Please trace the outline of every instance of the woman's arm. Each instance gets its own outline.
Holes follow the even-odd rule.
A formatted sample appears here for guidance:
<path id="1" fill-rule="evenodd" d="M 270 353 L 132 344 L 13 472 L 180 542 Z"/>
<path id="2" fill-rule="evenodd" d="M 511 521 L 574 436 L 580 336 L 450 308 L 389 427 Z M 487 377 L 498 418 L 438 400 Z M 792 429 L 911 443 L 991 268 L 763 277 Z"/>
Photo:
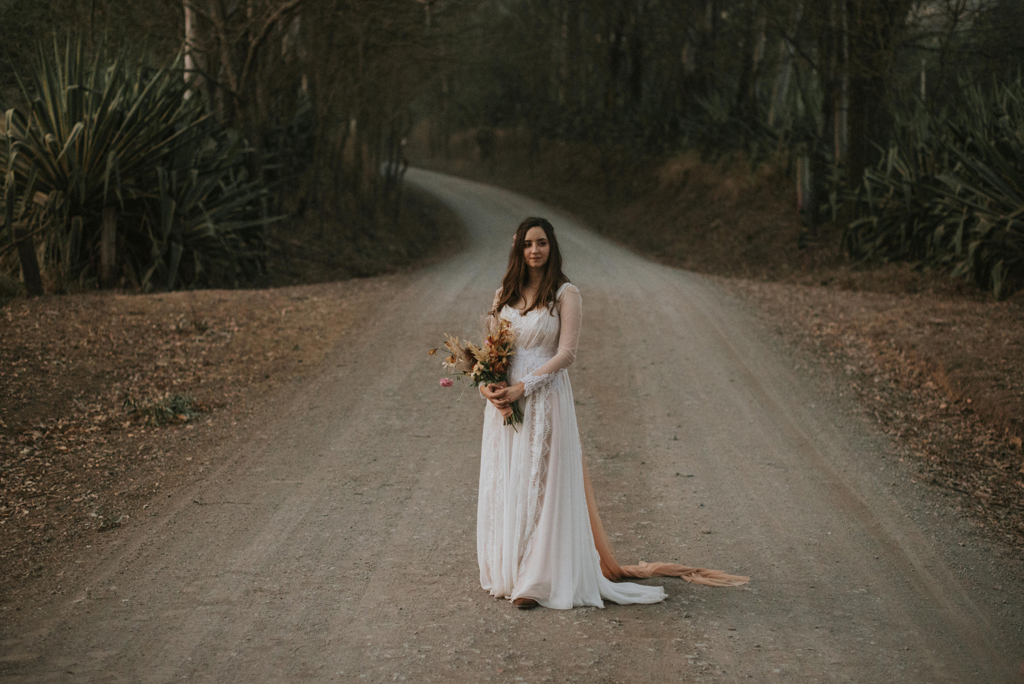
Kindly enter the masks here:
<path id="1" fill-rule="evenodd" d="M 520 382 L 506 389 L 502 396 L 506 402 L 511 403 L 524 396 L 528 396 L 554 379 L 556 373 L 570 366 L 575 361 L 582 321 L 582 305 L 580 293 L 574 285 L 568 285 L 559 301 L 560 328 L 558 352 L 542 366 Z M 502 404 L 496 404 L 500 408 Z"/>
<path id="2" fill-rule="evenodd" d="M 502 288 L 496 290 L 492 303 L 492 307 L 489 311 L 489 318 L 496 319 L 500 317 L 500 312 L 496 311 L 495 308 L 497 305 L 501 296 Z"/>
<path id="3" fill-rule="evenodd" d="M 565 290 L 560 301 L 560 329 L 558 350 L 555 356 L 523 380 L 524 388 L 524 394 L 528 396 L 538 389 L 553 380 L 555 373 L 568 367 L 575 361 L 582 322 L 582 303 L 580 293 L 575 286 L 569 285 Z"/>

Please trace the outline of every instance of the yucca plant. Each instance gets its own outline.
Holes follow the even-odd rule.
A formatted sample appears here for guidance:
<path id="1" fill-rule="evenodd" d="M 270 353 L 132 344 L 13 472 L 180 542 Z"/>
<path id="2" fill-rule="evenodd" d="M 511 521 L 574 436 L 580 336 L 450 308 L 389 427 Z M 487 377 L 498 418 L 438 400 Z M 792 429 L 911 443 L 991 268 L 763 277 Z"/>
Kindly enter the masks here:
<path id="1" fill-rule="evenodd" d="M 940 177 L 946 186 L 937 203 L 946 216 L 943 227 L 954 275 L 970 277 L 999 297 L 1024 285 L 1024 87 L 1018 82 L 1015 86 L 1003 87 L 994 92 L 992 101 L 986 103 L 977 90 L 971 93 L 971 116 L 958 123 L 953 130 L 958 142 L 951 148 L 957 162 L 951 170 Z"/>
<path id="2" fill-rule="evenodd" d="M 264 275 L 266 245 L 263 227 L 279 217 L 261 218 L 259 203 L 268 193 L 259 183 L 250 179 L 242 157 L 248 151 L 243 140 L 236 135 L 225 133 L 219 137 L 197 137 L 187 151 L 189 163 L 179 168 L 161 167 L 157 169 L 159 202 L 148 205 L 146 220 L 153 261 L 139 281 L 145 290 L 159 287 L 174 288 L 177 284 L 231 287 L 254 282 Z"/>
<path id="3" fill-rule="evenodd" d="M 965 86 L 957 110 L 932 117 L 921 106 L 913 117 L 897 120 L 897 135 L 876 168 L 867 170 L 857 198 L 862 216 L 849 225 L 844 236 L 845 248 L 858 260 L 902 260 L 947 270 L 955 277 L 966 277 L 1001 298 L 1024 285 L 1024 85 L 1019 81 L 997 87 Z"/>
<path id="4" fill-rule="evenodd" d="M 876 167 L 866 169 L 859 198 L 862 216 L 850 223 L 844 234 L 844 247 L 854 258 L 866 261 L 923 261 L 935 252 L 934 231 L 942 221 L 942 213 L 934 211 L 934 202 L 940 191 L 938 177 L 949 166 L 948 141 L 940 122 L 946 115 L 934 116 L 919 103 L 909 114 L 897 113 L 894 139 L 886 149 L 879 148 L 881 156 Z"/>
<path id="5" fill-rule="evenodd" d="M 80 41 L 38 51 L 36 71 L 30 80 L 20 80 L 23 96 L 30 106 L 26 114 L 13 110 L 7 114 L 6 153 L 0 156 L 0 167 L 26 195 L 47 197 L 48 222 L 40 234 L 44 265 L 52 280 L 108 283 L 120 277 L 145 289 L 180 286 L 229 285 L 248 282 L 263 270 L 264 187 L 247 178 L 244 142 L 227 132 L 206 113 L 200 93 L 190 92 L 180 69 L 180 57 L 164 68 L 147 68 L 123 52 L 108 60 L 101 54 L 88 61 Z M 13 235 L 13 224 L 3 229 Z"/>

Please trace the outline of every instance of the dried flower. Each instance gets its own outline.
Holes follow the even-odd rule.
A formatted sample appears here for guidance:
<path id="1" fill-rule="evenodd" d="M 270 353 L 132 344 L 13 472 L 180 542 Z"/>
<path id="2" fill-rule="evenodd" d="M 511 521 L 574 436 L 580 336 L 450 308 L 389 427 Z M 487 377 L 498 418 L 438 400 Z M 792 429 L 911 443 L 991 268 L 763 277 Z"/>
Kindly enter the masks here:
<path id="1" fill-rule="evenodd" d="M 515 334 L 508 320 L 491 318 L 489 332 L 482 346 L 478 346 L 468 341 L 462 341 L 457 337 L 446 334 L 444 346 L 450 355 L 441 363 L 447 372 L 469 377 L 474 386 L 486 384 L 507 382 L 507 375 L 514 353 Z M 513 404 L 509 415 L 505 416 L 505 424 L 514 425 L 523 421 L 522 411 L 518 404 Z M 448 387 L 452 385 L 451 379 L 445 378 L 440 381 L 441 386 Z M 437 349 L 428 351 L 429 355 L 433 356 Z"/>

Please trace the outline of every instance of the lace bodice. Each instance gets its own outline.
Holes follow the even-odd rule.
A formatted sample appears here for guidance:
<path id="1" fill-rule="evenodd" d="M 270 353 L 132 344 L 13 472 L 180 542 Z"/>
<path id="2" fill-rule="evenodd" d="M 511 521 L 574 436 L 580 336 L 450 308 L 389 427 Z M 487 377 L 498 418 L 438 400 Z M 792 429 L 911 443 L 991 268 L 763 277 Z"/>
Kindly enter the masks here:
<path id="1" fill-rule="evenodd" d="M 524 314 L 509 305 L 505 306 L 500 313 L 501 317 L 509 320 L 516 335 L 516 351 L 509 374 L 510 383 L 523 381 L 526 396 L 549 383 L 575 360 L 582 320 L 581 297 L 577 287 L 567 282 L 557 291 L 554 313 L 547 307 L 539 307 Z M 495 296 L 495 304 L 500 293 L 500 289 Z"/>

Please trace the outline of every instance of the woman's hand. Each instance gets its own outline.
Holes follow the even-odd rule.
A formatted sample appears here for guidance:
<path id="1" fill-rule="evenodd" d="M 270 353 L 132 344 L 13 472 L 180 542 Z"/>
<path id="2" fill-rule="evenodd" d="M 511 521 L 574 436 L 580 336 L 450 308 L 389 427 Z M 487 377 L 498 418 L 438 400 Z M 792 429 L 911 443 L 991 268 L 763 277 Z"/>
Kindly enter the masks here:
<path id="1" fill-rule="evenodd" d="M 504 418 L 506 418 L 511 415 L 512 411 L 510 407 L 499 405 L 501 397 L 501 393 L 505 391 L 507 384 L 503 382 L 480 385 L 480 393 L 497 408 Z"/>
<path id="2" fill-rule="evenodd" d="M 501 409 L 507 408 L 511 412 L 511 404 L 523 397 L 525 393 L 524 384 L 521 382 L 499 390 L 495 393 L 496 397 L 495 406 Z"/>
<path id="3" fill-rule="evenodd" d="M 496 401 L 500 395 L 497 393 L 501 391 L 508 385 L 502 381 L 501 383 L 497 383 L 485 384 L 480 386 L 480 393 L 489 401 L 497 406 Z"/>
<path id="4" fill-rule="evenodd" d="M 505 382 L 480 385 L 480 393 L 497 408 L 504 418 L 508 418 L 512 415 L 513 411 L 511 404 L 523 395 L 523 387 L 521 382 L 509 388 Z"/>

